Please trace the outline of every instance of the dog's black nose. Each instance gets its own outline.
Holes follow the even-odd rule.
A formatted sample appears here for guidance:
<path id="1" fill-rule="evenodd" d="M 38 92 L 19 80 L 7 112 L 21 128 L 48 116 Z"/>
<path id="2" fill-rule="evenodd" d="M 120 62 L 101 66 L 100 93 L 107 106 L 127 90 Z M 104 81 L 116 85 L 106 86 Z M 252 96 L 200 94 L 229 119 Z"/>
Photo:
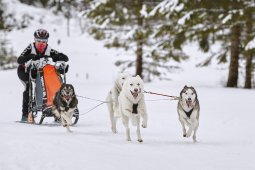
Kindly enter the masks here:
<path id="1" fill-rule="evenodd" d="M 136 88 L 133 90 L 136 92 L 138 92 L 138 89 Z"/>
<path id="2" fill-rule="evenodd" d="M 188 98 L 189 102 L 191 99 L 192 98 Z"/>

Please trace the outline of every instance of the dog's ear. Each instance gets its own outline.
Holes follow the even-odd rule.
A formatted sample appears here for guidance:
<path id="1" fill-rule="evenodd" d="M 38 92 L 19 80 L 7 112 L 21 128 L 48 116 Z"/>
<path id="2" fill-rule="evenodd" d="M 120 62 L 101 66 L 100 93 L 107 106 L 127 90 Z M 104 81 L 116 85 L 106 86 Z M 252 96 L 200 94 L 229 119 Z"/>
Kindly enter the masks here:
<path id="1" fill-rule="evenodd" d="M 186 86 L 181 90 L 180 94 L 180 98 L 182 98 L 182 92 L 183 94 L 186 90 L 186 87 L 185 89 Z"/>
<path id="2" fill-rule="evenodd" d="M 64 88 L 66 84 L 64 83 L 63 83 L 58 91 L 59 94 L 57 94 L 61 96 L 62 95 L 62 91 Z"/>
<path id="3" fill-rule="evenodd" d="M 183 89 L 189 88 L 188 87 L 186 84 Z"/>
<path id="4" fill-rule="evenodd" d="M 70 104 L 71 107 L 74 107 L 78 105 L 78 99 L 75 97 L 74 97 Z"/>
<path id="5" fill-rule="evenodd" d="M 138 75 L 136 75 L 136 78 L 139 78 L 141 80 L 143 79 Z"/>
<path id="6" fill-rule="evenodd" d="M 195 94 L 196 95 L 196 99 L 198 99 L 197 93 L 194 87 L 190 86 L 192 87 L 190 87 Z"/>
<path id="7" fill-rule="evenodd" d="M 61 91 L 66 85 L 66 83 L 62 83 L 61 88 L 60 86 Z"/>
<path id="8" fill-rule="evenodd" d="M 188 87 L 195 93 L 196 93 L 196 91 L 194 87 L 192 86 Z"/>
<path id="9" fill-rule="evenodd" d="M 71 89 L 72 88 L 74 95 L 76 95 L 75 92 L 74 86 L 71 84 L 70 85 Z"/>

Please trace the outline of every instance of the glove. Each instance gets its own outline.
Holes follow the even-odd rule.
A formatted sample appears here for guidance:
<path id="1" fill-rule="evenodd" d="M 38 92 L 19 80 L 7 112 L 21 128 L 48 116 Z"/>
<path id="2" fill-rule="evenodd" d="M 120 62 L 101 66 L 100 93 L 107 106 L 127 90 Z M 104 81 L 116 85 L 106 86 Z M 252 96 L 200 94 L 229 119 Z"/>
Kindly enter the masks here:
<path id="1" fill-rule="evenodd" d="M 67 62 L 69 60 L 67 56 L 65 54 L 61 53 L 57 54 L 59 55 L 59 61 L 63 61 Z"/>
<path id="2" fill-rule="evenodd" d="M 69 66 L 70 65 L 66 65 L 65 72 L 66 74 L 68 72 Z"/>

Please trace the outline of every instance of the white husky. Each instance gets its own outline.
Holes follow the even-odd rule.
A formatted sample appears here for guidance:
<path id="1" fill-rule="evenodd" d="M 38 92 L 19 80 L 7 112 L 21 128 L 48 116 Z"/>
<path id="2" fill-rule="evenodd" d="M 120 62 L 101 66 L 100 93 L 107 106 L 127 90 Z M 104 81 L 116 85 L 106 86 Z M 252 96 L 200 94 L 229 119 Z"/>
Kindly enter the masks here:
<path id="1" fill-rule="evenodd" d="M 141 79 L 139 75 L 135 76 L 137 77 L 128 77 L 126 81 L 125 81 L 119 96 L 118 98 L 119 104 L 119 111 L 121 115 L 122 121 L 126 129 L 126 137 L 128 141 L 131 141 L 129 123 L 130 118 L 132 123 L 132 124 L 137 127 L 136 134 L 137 132 L 137 137 L 139 142 L 143 142 L 140 131 L 140 117 L 144 118 L 143 119 L 142 123 L 142 127 L 145 128 L 147 127 L 147 113 L 143 94 L 144 84 L 143 80 Z"/>
<path id="2" fill-rule="evenodd" d="M 190 137 L 193 130 L 193 141 L 196 142 L 196 132 L 198 128 L 199 124 L 199 121 L 200 107 L 196 91 L 193 87 L 189 87 L 185 85 L 181 92 L 180 91 L 180 96 L 177 109 L 179 117 L 179 120 L 182 126 L 183 132 L 183 137 Z M 186 132 L 185 125 L 188 126 L 189 130 L 188 128 L 187 134 Z"/>
<path id="3" fill-rule="evenodd" d="M 131 75 L 127 72 L 123 72 L 125 73 L 119 73 L 114 83 L 114 85 L 111 90 L 108 94 L 106 100 L 108 103 L 107 104 L 110 116 L 111 124 L 111 128 L 113 133 L 117 133 L 116 124 L 117 118 L 121 116 L 120 115 L 118 111 L 118 97 L 119 95 L 125 80 L 126 80 L 128 76 L 130 76 Z"/>

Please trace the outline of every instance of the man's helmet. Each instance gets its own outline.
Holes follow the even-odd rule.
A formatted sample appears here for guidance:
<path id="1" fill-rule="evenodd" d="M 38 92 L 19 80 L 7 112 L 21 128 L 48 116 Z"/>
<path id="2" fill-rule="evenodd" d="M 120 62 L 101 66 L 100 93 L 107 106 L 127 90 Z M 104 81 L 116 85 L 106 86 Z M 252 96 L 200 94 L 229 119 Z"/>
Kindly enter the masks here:
<path id="1" fill-rule="evenodd" d="M 47 30 L 43 29 L 39 29 L 35 31 L 34 34 L 34 38 L 37 39 L 46 39 L 46 41 L 49 37 L 49 34 Z"/>

